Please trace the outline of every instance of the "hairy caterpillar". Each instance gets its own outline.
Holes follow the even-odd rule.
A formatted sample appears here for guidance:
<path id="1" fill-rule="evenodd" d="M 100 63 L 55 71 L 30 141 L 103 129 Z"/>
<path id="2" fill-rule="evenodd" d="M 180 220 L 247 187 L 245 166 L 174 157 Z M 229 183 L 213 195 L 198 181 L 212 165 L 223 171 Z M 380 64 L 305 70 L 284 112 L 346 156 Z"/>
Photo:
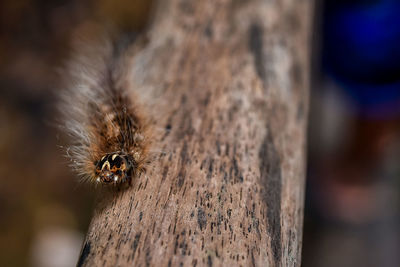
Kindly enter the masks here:
<path id="1" fill-rule="evenodd" d="M 102 41 L 78 46 L 78 52 L 67 66 L 68 77 L 67 82 L 67 89 L 62 93 L 60 110 L 63 115 L 63 129 L 71 138 L 71 143 L 67 149 L 67 153 L 72 162 L 72 166 L 84 180 L 102 184 L 118 184 L 126 182 L 137 176 L 145 169 L 145 165 L 148 160 L 148 154 L 150 141 L 148 124 L 140 112 L 141 110 L 135 93 L 131 87 L 124 71 L 126 67 L 126 54 L 122 52 L 119 46 L 106 37 Z"/>

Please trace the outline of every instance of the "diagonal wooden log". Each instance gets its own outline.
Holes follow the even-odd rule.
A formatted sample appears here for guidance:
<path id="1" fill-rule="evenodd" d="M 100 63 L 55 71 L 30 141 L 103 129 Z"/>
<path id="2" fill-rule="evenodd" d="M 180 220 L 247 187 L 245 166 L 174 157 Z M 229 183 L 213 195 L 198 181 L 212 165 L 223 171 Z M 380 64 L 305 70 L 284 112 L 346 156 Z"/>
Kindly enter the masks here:
<path id="1" fill-rule="evenodd" d="M 153 149 L 167 151 L 149 165 L 147 172 L 134 180 L 132 186 L 125 190 L 110 190 L 102 192 L 79 258 L 78 266 L 296 266 L 300 265 L 304 192 L 305 162 L 305 139 L 309 88 L 309 42 L 312 1 L 300 0 L 271 1 L 209 0 L 161 0 L 158 4 L 147 44 L 132 56 L 129 77 L 141 103 L 158 128 L 166 129 L 153 144 Z"/>

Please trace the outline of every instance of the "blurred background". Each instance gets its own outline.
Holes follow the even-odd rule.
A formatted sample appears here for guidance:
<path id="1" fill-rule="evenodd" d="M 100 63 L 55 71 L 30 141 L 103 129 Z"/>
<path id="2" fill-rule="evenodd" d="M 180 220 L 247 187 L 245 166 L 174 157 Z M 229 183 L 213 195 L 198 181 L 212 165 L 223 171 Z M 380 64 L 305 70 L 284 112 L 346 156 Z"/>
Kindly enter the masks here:
<path id="1" fill-rule="evenodd" d="M 400 202 L 399 198 L 400 186 L 400 18 L 400 1 L 394 0 L 326 0 L 318 2 L 316 18 L 313 54 L 314 67 L 308 139 L 308 165 L 303 248 L 303 266 L 372 266 L 400 266 L 400 216 Z"/>
<path id="2" fill-rule="evenodd" d="M 57 146 L 63 143 L 54 124 L 56 120 L 54 111 L 55 91 L 59 89 L 60 68 L 69 56 L 72 36 L 83 36 L 94 27 L 93 21 L 111 21 L 122 30 L 138 32 L 145 26 L 150 8 L 151 1 L 106 0 L 2 0 L 0 4 L 0 194 L 0 266 L 33 266 L 48 267 L 75 266 L 93 210 L 95 197 L 92 188 L 78 183 L 74 175 L 67 167 L 68 161 L 63 157 L 64 151 Z"/>
<path id="3" fill-rule="evenodd" d="M 313 58 L 314 66 L 309 129 L 307 183 L 302 266 L 400 266 L 399 200 L 400 116 L 400 15 L 400 2 L 393 0 L 326 0 L 317 2 L 317 14 L 315 20 Z M 0 244 L 0 266 L 75 266 L 84 235 L 90 221 L 95 199 L 93 190 L 77 183 L 67 166 L 61 149 L 57 147 L 62 143 L 54 125 L 54 91 L 58 88 L 59 70 L 69 55 L 71 37 L 92 30 L 94 20 L 110 21 L 123 31 L 140 32 L 146 26 L 152 1 L 104 0 L 18 0 L 2 0 L 0 4 Z"/>

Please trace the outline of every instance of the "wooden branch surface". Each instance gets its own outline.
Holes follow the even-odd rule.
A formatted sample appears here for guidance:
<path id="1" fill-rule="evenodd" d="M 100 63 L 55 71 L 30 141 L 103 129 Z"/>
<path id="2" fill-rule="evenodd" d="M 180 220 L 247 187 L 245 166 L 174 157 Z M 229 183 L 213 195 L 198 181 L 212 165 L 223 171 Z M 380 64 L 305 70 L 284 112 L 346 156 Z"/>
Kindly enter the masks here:
<path id="1" fill-rule="evenodd" d="M 155 18 L 149 32 L 149 42 L 142 48 L 137 50 L 132 59 L 129 79 L 149 117 L 153 118 L 158 135 L 152 149 L 166 152 L 151 163 L 146 173 L 134 180 L 132 186 L 125 190 L 110 190 L 102 192 L 77 266 L 299 266 L 301 250 L 305 165 L 305 133 L 308 107 L 309 65 L 309 40 L 312 2 L 303 0 L 262 1 L 220 0 L 160 0 Z"/>

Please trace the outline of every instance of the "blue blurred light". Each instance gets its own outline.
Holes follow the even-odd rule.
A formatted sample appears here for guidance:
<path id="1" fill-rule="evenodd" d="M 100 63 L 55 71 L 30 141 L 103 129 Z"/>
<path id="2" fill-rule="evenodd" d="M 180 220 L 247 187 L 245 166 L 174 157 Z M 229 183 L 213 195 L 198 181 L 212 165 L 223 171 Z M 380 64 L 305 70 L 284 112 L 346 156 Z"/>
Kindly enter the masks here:
<path id="1" fill-rule="evenodd" d="M 339 82 L 342 86 L 356 101 L 361 109 L 371 110 L 382 107 L 386 103 L 394 109 L 400 109 L 400 59 L 400 2 L 392 0 L 376 1 L 331 1 L 327 0 L 324 19 L 323 46 L 323 64 L 326 71 Z"/>

